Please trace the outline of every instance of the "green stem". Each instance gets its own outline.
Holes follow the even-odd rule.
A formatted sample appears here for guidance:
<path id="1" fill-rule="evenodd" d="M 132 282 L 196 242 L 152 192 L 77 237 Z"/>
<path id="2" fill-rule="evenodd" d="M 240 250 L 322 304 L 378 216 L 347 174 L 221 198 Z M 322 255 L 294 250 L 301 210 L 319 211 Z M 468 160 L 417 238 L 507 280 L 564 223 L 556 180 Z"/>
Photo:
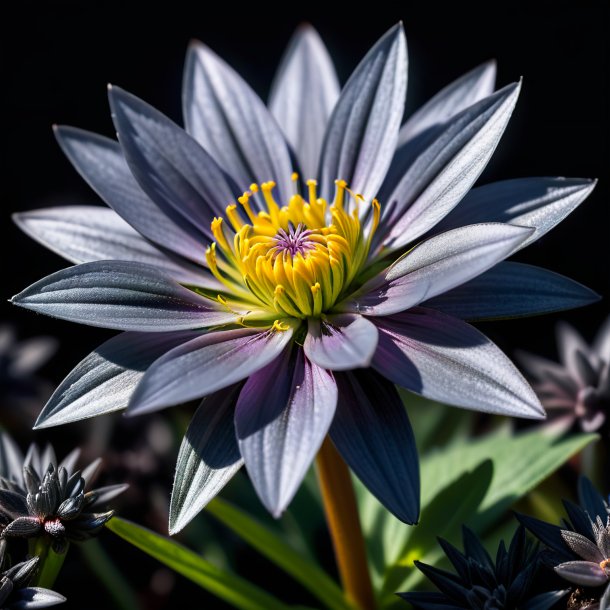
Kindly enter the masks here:
<path id="1" fill-rule="evenodd" d="M 334 549 L 341 581 L 347 598 L 360 610 L 375 610 L 376 605 L 368 567 L 365 545 L 358 513 L 357 504 L 349 469 L 327 436 L 317 456 L 317 472 L 327 521 Z"/>
<path id="2" fill-rule="evenodd" d="M 52 547 L 52 541 L 47 535 L 34 540 L 30 547 L 30 555 L 39 557 L 38 570 L 35 581 L 35 586 L 52 589 L 56 579 L 61 569 L 70 544 L 66 542 L 66 547 L 62 553 L 55 552 Z"/>

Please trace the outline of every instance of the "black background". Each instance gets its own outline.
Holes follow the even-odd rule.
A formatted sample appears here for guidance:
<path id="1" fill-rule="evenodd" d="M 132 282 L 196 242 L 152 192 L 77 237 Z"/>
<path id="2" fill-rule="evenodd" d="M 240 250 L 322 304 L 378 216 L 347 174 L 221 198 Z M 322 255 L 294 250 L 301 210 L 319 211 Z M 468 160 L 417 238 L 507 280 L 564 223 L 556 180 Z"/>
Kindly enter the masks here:
<path id="1" fill-rule="evenodd" d="M 71 124 L 112 136 L 113 132 L 106 96 L 106 83 L 112 82 L 140 96 L 180 122 L 180 83 L 184 53 L 190 38 L 200 38 L 234 66 L 264 98 L 283 50 L 296 25 L 307 19 L 317 27 L 333 55 L 342 83 L 372 43 L 398 19 L 403 19 L 409 47 L 409 85 L 407 113 L 415 109 L 445 84 L 488 58 L 497 58 L 499 87 L 524 76 L 523 91 L 508 129 L 480 182 L 515 177 L 549 175 L 599 178 L 599 184 L 588 200 L 556 229 L 520 254 L 517 259 L 558 271 L 596 290 L 605 299 L 584 309 L 536 318 L 484 324 L 482 328 L 510 354 L 517 347 L 555 357 L 554 326 L 560 318 L 572 322 L 589 340 L 608 314 L 610 293 L 609 100 L 608 2 L 565 2 L 443 3 L 439 2 L 367 3 L 363 9 L 344 10 L 338 19 L 305 3 L 284 3 L 275 11 L 263 3 L 185 3 L 174 0 L 156 8 L 150 3 L 122 2 L 22 2 L 11 6 L 12 16 L 3 15 L 2 54 L 2 207 L 0 319 L 15 322 L 22 337 L 49 333 L 62 339 L 61 351 L 44 372 L 57 384 L 73 365 L 112 333 L 58 321 L 10 306 L 6 299 L 41 277 L 67 264 L 19 232 L 9 219 L 9 213 L 53 205 L 96 202 L 96 198 L 61 154 L 50 129 L 53 123 Z"/>

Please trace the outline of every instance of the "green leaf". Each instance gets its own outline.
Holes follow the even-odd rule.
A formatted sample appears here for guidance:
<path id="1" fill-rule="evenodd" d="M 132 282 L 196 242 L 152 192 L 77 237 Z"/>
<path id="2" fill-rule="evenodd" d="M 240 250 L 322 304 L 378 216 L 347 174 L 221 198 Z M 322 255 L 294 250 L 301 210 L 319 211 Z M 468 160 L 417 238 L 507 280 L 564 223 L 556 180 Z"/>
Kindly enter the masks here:
<path id="1" fill-rule="evenodd" d="M 225 601 L 242 610 L 287 610 L 289 607 L 245 579 L 215 566 L 182 545 L 132 522 L 115 517 L 106 523 L 106 527 L 131 544 Z"/>
<path id="2" fill-rule="evenodd" d="M 438 551 L 439 547 L 436 537 L 442 537 L 453 542 L 460 538 L 462 524 L 472 519 L 486 494 L 492 481 L 493 467 L 491 460 L 485 460 L 471 472 L 464 473 L 440 492 L 424 509 L 418 526 L 408 529 L 409 534 L 396 562 L 386 573 L 381 595 L 391 595 L 393 600 L 393 594 L 412 572 L 418 572 L 413 561 L 425 559 L 429 555 Z"/>
<path id="3" fill-rule="evenodd" d="M 355 610 L 344 596 L 342 591 L 330 576 L 305 556 L 288 545 L 276 534 L 239 508 L 217 497 L 207 505 L 206 510 L 271 561 L 290 575 L 312 593 L 327 607 L 332 610 Z"/>

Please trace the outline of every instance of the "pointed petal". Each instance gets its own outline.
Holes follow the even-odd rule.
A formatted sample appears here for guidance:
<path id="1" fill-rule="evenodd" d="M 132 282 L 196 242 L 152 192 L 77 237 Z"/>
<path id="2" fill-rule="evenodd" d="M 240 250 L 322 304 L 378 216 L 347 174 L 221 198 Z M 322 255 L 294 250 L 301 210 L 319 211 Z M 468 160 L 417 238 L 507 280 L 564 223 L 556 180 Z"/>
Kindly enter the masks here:
<path id="1" fill-rule="evenodd" d="M 113 119 L 125 157 L 135 178 L 146 193 L 167 215 L 191 222 L 207 238 L 213 239 L 210 224 L 215 216 L 223 215 L 226 207 L 236 196 L 237 189 L 208 153 L 182 129 L 161 113 L 140 99 L 115 86 L 108 90 Z"/>
<path id="2" fill-rule="evenodd" d="M 608 513 L 607 505 L 603 497 L 595 487 L 591 481 L 586 476 L 580 475 L 578 482 L 578 496 L 580 504 L 589 515 L 591 520 L 594 521 L 597 516 L 602 516 Z"/>
<path id="3" fill-rule="evenodd" d="M 600 297 L 594 291 L 564 276 L 545 269 L 521 263 L 504 261 L 474 279 L 425 302 L 425 306 L 437 309 L 456 317 L 471 320 L 506 318 L 541 314 L 584 306 L 598 301 Z"/>
<path id="4" fill-rule="evenodd" d="M 582 203 L 595 188 L 596 181 L 583 179 L 553 178 L 525 178 L 496 182 L 473 189 L 463 199 L 441 222 L 434 227 L 434 233 L 469 224 L 483 222 L 504 222 L 536 229 L 535 233 L 519 247 L 525 247 L 548 232 Z"/>
<path id="5" fill-rule="evenodd" d="M 59 425 L 127 408 L 132 393 L 150 365 L 168 351 L 200 335 L 200 332 L 183 331 L 170 333 L 147 333 L 127 332 L 114 337 L 101 345 L 76 366 L 58 387 L 41 412 L 34 427 L 38 429 Z"/>
<path id="6" fill-rule="evenodd" d="M 496 75 L 496 62 L 491 60 L 475 68 L 454 81 L 445 87 L 435 95 L 423 106 L 412 115 L 407 120 L 400 129 L 398 145 L 399 147 L 412 140 L 420 133 L 448 120 L 458 113 L 493 93 Z"/>
<path id="7" fill-rule="evenodd" d="M 267 366 L 250 376 L 239 396 L 235 414 L 235 424 L 240 450 L 250 477 L 262 502 L 275 517 L 279 517 L 291 501 L 326 436 L 334 415 L 337 401 L 337 388 L 331 374 L 308 360 L 304 355 L 302 349 L 297 347 L 293 350 L 288 350 Z"/>
<path id="8" fill-rule="evenodd" d="M 579 353 L 589 358 L 591 354 L 589 346 L 578 331 L 566 322 L 559 322 L 556 328 L 557 342 L 561 361 L 576 380 L 580 378 L 579 371 L 579 363 L 578 365 Z"/>
<path id="9" fill-rule="evenodd" d="M 120 261 L 98 261 L 74 266 L 52 274 L 31 285 L 13 298 L 13 303 L 30 310 L 66 320 L 104 328 L 158 332 L 204 327 L 233 322 L 236 315 L 215 308 L 214 303 L 179 285 L 166 274 L 149 265 Z"/>
<path id="10" fill-rule="evenodd" d="M 402 159 L 398 153 L 380 196 L 381 201 L 396 202 L 390 213 L 381 218 L 380 237 L 385 233 L 384 226 L 389 232 L 383 242 L 386 247 L 395 250 L 413 241 L 424 234 L 454 208 L 468 191 L 481 173 L 492 155 L 506 127 L 518 97 L 520 84 L 513 84 L 478 102 L 449 121 L 416 160 Z"/>
<path id="11" fill-rule="evenodd" d="M 51 607 L 65 602 L 66 598 L 58 593 L 49 589 L 37 587 L 26 587 L 13 594 L 15 599 L 11 604 L 11 610 L 33 610 Z"/>
<path id="12" fill-rule="evenodd" d="M 25 496 L 21 493 L 5 489 L 0 489 L 0 514 L 3 514 L 13 519 L 15 519 L 21 516 L 29 514 Z"/>
<path id="13" fill-rule="evenodd" d="M 236 440 L 233 420 L 235 404 L 241 385 L 234 385 L 207 396 L 197 410 L 190 423 L 180 448 L 171 499 L 169 522 L 169 534 L 174 535 L 186 526 L 225 485 L 234 475 L 243 463 Z"/>
<path id="14" fill-rule="evenodd" d="M 8 433 L 1 431 L 0 434 L 0 477 L 20 483 L 22 482 L 22 470 L 24 459 L 21 451 L 16 443 Z"/>
<path id="15" fill-rule="evenodd" d="M 567 530 L 562 530 L 561 534 L 562 538 L 568 547 L 581 558 L 589 562 L 593 562 L 598 564 L 602 562 L 605 558 L 598 546 L 587 537 L 579 533 Z"/>
<path id="16" fill-rule="evenodd" d="M 58 340 L 52 337 L 40 336 L 42 337 L 35 337 L 21 341 L 13 347 L 10 354 L 8 367 L 9 375 L 19 377 L 33 374 L 41 367 L 48 362 L 57 351 L 59 344 Z"/>
<path id="17" fill-rule="evenodd" d="M 93 497 L 93 501 L 89 500 L 90 504 L 88 506 L 88 510 L 96 510 L 98 511 L 102 508 L 106 508 L 109 502 L 123 493 L 129 488 L 129 484 L 116 484 L 97 488 L 91 492 L 90 492 L 84 497 Z"/>
<path id="18" fill-rule="evenodd" d="M 610 583 L 609 583 L 605 590 L 605 591 L 600 600 L 600 603 L 599 610 L 608 610 L 610 607 Z"/>
<path id="19" fill-rule="evenodd" d="M 417 451 L 413 434 L 405 409 L 395 388 L 392 384 L 370 369 L 364 369 L 355 374 L 350 372 L 337 374 L 336 378 L 339 394 L 336 415 L 330 430 L 331 439 L 344 459 L 357 476 L 388 510 L 404 523 L 415 524 L 419 517 L 420 484 Z"/>
<path id="20" fill-rule="evenodd" d="M 121 148 L 117 142 L 93 133 L 71 127 L 61 126 L 55 128 L 55 135 L 63 151 L 80 174 L 108 205 L 141 234 L 155 243 L 195 261 L 201 261 L 201 244 L 204 237 L 199 229 L 188 220 L 157 206 L 144 192 L 135 180 L 123 155 Z"/>
<path id="21" fill-rule="evenodd" d="M 308 331 L 304 344 L 305 353 L 309 360 L 316 363 L 320 367 L 331 370 L 347 370 L 355 368 L 361 368 L 369 366 L 377 345 L 377 331 L 374 325 L 364 317 L 356 314 L 327 315 L 324 320 L 316 318 L 308 318 Z"/>
<path id="22" fill-rule="evenodd" d="M 236 182 L 243 191 L 253 182 L 273 181 L 277 183 L 280 201 L 287 203 L 293 192 L 291 181 L 293 166 L 288 145 L 279 127 L 261 100 L 245 81 L 225 62 L 208 48 L 197 41 L 190 46 L 187 54 L 183 84 L 183 110 L 186 129 Z"/>
<path id="23" fill-rule="evenodd" d="M 387 315 L 401 311 L 456 287 L 481 274 L 512 253 L 519 244 L 530 236 L 533 230 L 516 226 L 490 223 L 464 227 L 443 233 L 423 242 L 397 260 L 383 273 L 369 281 L 359 290 L 340 305 L 344 309 L 368 315 Z"/>
<path id="24" fill-rule="evenodd" d="M 592 348 L 595 353 L 606 362 L 610 362 L 610 316 L 609 316 L 598 331 Z"/>
<path id="25" fill-rule="evenodd" d="M 178 282 L 197 285 L 203 287 L 219 285 L 207 271 L 188 262 L 180 257 L 167 254 L 147 241 L 115 212 L 107 208 L 98 206 L 68 206 L 36 210 L 15 214 L 13 218 L 21 230 L 40 243 L 71 262 L 78 263 L 106 260 L 119 260 L 145 263 L 156 267 L 166 272 Z"/>
<path id="26" fill-rule="evenodd" d="M 608 582 L 608 578 L 605 572 L 598 564 L 585 561 L 572 561 L 559 564 L 554 569 L 561 577 L 570 582 L 581 585 L 595 587 L 599 586 Z"/>
<path id="27" fill-rule="evenodd" d="M 532 418 L 544 418 L 544 411 L 534 392 L 512 363 L 490 340 L 477 330 L 464 322 L 433 310 L 418 307 L 394 316 L 374 318 L 380 334 L 379 346 L 373 360 L 373 367 L 393 382 L 412 391 L 437 401 L 467 408 L 505 415 Z"/>
<path id="28" fill-rule="evenodd" d="M 280 354 L 292 337 L 293 326 L 284 331 L 252 329 L 243 329 L 213 332 L 190 341 L 172 350 L 159 359 L 150 367 L 133 394 L 129 406 L 129 414 L 149 412 L 204 396 L 242 380 L 265 366 Z"/>
<path id="29" fill-rule="evenodd" d="M 334 190 L 334 181 L 338 179 L 345 180 L 353 191 L 362 194 L 368 202 L 376 195 L 390 164 L 396 143 L 404 109 L 407 79 L 407 49 L 402 24 L 398 24 L 392 28 L 375 44 L 355 70 L 346 84 L 330 118 L 323 147 L 319 169 L 321 181 L 321 196 L 330 199 Z"/>
<path id="30" fill-rule="evenodd" d="M 3 537 L 23 537 L 25 538 L 37 536 L 40 534 L 43 526 L 37 517 L 21 516 L 12 521 L 3 529 L 2 534 Z"/>
<path id="31" fill-rule="evenodd" d="M 307 24 L 299 27 L 290 42 L 276 74 L 269 98 L 269 109 L 278 122 L 297 157 L 304 179 L 315 178 L 328 119 L 339 96 L 340 88 L 332 61 L 324 44 L 315 29 Z"/>

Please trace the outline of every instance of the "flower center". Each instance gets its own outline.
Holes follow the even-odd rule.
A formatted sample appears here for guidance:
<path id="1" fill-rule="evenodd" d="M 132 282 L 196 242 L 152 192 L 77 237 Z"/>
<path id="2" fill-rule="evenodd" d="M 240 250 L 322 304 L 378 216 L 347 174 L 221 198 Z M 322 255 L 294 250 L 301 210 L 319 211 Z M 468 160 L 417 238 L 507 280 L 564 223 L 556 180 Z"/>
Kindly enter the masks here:
<path id="1" fill-rule="evenodd" d="M 375 199 L 365 214 L 361 215 L 362 197 L 351 192 L 344 181 L 337 180 L 335 198 L 331 205 L 317 195 L 317 183 L 313 180 L 308 180 L 308 200 L 296 191 L 285 205 L 280 207 L 273 197 L 274 182 L 252 185 L 238 200 L 240 208 L 233 202 L 226 207 L 227 224 L 223 218 L 214 218 L 211 227 L 215 240 L 206 251 L 206 257 L 210 270 L 227 289 L 227 295 L 218 297 L 223 303 L 232 300 L 243 306 L 267 312 L 270 317 L 285 316 L 301 318 L 317 316 L 331 308 L 352 282 L 367 260 L 372 237 L 378 225 L 380 210 L 379 204 Z M 293 175 L 295 186 L 299 176 Z"/>

